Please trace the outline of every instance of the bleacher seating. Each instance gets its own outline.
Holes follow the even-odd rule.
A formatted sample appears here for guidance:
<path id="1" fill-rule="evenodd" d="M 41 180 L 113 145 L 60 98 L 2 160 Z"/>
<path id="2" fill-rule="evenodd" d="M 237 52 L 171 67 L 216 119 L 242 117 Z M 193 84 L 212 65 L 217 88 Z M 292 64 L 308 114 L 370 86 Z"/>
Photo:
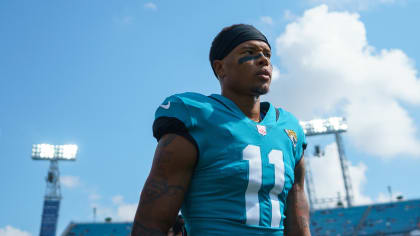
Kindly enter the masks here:
<path id="1" fill-rule="evenodd" d="M 353 207 L 349 208 L 337 208 L 316 210 L 311 213 L 311 232 L 313 236 L 334 236 L 361 235 L 365 236 L 372 235 L 387 235 L 391 236 L 420 235 L 420 199 L 416 200 L 412 200 Z M 62 236 L 129 236 L 132 226 L 131 222 L 116 223 L 112 222 L 104 223 L 70 223 Z"/>
<path id="2" fill-rule="evenodd" d="M 311 231 L 313 235 L 333 235 L 344 234 L 341 232 L 353 232 L 357 228 L 358 224 L 364 213 L 369 207 L 365 206 L 363 207 L 354 207 L 346 209 L 344 208 L 326 209 L 314 211 L 311 215 Z"/>
<path id="3" fill-rule="evenodd" d="M 121 222 L 117 223 L 105 222 L 99 223 L 71 223 L 67 228 L 63 234 L 63 236 L 129 236 L 131 231 L 132 226 L 132 222 Z"/>
<path id="4" fill-rule="evenodd" d="M 407 201 L 403 201 L 370 205 L 347 208 L 339 208 L 316 210 L 311 213 L 311 231 L 313 236 L 334 235 L 341 235 L 339 236 L 349 235 L 410 235 L 410 232 L 417 232 L 420 228 L 420 200 L 411 200 Z"/>

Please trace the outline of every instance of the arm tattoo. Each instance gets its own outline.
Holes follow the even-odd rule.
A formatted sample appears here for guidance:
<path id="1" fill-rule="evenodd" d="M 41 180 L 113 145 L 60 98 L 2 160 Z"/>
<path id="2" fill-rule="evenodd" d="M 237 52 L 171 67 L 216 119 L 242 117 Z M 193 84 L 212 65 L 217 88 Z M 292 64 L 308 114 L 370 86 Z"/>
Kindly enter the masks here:
<path id="1" fill-rule="evenodd" d="M 151 179 L 146 182 L 141 200 L 141 203 L 146 204 L 153 202 L 161 197 L 165 195 L 169 196 L 173 196 L 176 197 L 176 196 L 185 192 L 185 188 L 183 186 L 175 185 L 168 185 L 167 181 L 165 180 L 159 180 Z"/>
<path id="2" fill-rule="evenodd" d="M 172 155 L 171 151 L 165 151 L 165 147 L 169 145 L 176 138 L 176 134 L 168 134 L 158 145 L 159 150 L 155 157 L 154 164 L 156 167 L 156 171 L 158 178 L 151 178 L 146 181 L 143 191 L 141 202 L 146 204 L 154 201 L 164 195 L 172 196 L 176 197 L 176 196 L 185 192 L 185 188 L 181 185 L 168 185 L 168 179 L 167 172 L 173 168 Z"/>
<path id="3" fill-rule="evenodd" d="M 305 194 L 304 192 L 301 192 L 297 193 L 298 197 L 297 195 L 296 205 L 297 203 L 297 208 L 298 210 L 303 212 L 305 213 L 309 212 L 309 206 L 307 202 L 306 198 L 304 194 Z"/>
<path id="4" fill-rule="evenodd" d="M 166 138 L 162 140 L 163 141 L 158 143 L 158 147 L 160 146 L 165 147 L 167 146 L 175 139 L 176 135 L 174 134 L 168 134 Z"/>
<path id="5" fill-rule="evenodd" d="M 303 229 L 304 228 L 308 228 L 309 226 L 308 220 L 307 218 L 303 216 L 299 216 L 297 222 L 299 227 Z"/>
<path id="6" fill-rule="evenodd" d="M 299 227 L 303 229 L 305 228 L 309 228 L 308 218 L 309 216 L 309 206 L 306 199 L 305 194 L 303 191 L 299 191 L 295 194 L 297 194 L 296 198 L 296 210 L 300 213 L 297 219 L 297 223 Z"/>
<path id="7" fill-rule="evenodd" d="M 157 154 L 155 159 L 158 169 L 159 173 L 164 176 L 165 176 L 165 171 L 169 168 L 171 168 L 171 154 L 173 153 L 167 152 L 163 149 L 168 146 L 176 137 L 176 135 L 174 134 L 168 134 L 168 136 L 160 142 L 159 141 L 157 149 L 162 150 L 158 153 Z"/>
<path id="8" fill-rule="evenodd" d="M 135 221 L 132 228 L 131 235 L 132 236 L 166 236 L 166 234 L 157 229 L 153 228 L 149 228 L 137 221 Z"/>

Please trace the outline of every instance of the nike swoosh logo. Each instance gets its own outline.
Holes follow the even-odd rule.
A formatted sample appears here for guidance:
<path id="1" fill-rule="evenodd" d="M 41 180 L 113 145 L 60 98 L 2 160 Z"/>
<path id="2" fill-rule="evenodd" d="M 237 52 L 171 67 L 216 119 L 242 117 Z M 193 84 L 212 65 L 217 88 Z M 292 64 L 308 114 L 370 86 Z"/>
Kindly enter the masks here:
<path id="1" fill-rule="evenodd" d="M 169 109 L 170 105 L 170 102 L 166 103 L 168 104 L 163 104 L 159 106 L 163 108 L 165 109 Z"/>

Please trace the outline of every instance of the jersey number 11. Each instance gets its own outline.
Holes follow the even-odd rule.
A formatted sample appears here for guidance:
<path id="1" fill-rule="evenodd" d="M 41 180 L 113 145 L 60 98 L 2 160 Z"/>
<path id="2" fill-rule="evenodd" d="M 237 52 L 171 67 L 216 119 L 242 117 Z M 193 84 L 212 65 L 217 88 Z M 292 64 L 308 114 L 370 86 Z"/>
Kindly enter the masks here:
<path id="1" fill-rule="evenodd" d="M 246 213 L 246 224 L 251 225 L 259 225 L 260 219 L 260 207 L 258 193 L 262 186 L 262 168 L 263 170 L 260 147 L 253 145 L 247 145 L 243 151 L 243 159 L 248 160 L 249 168 L 248 186 L 245 193 Z M 271 227 L 280 227 L 281 217 L 279 195 L 283 190 L 285 178 L 284 175 L 284 171 L 283 152 L 280 150 L 271 150 L 268 155 L 269 163 L 274 165 L 274 186 L 269 192 L 269 198 L 271 202 Z"/>

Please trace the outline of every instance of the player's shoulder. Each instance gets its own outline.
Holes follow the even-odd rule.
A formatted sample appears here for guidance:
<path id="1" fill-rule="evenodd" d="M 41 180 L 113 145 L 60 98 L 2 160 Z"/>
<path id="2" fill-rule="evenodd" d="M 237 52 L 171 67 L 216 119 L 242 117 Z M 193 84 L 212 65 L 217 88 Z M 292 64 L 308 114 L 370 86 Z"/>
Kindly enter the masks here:
<path id="1" fill-rule="evenodd" d="M 168 97 L 160 104 L 156 113 L 156 116 L 174 116 L 174 114 L 186 113 L 182 115 L 198 116 L 200 114 L 211 110 L 209 104 L 209 97 L 199 93 L 191 92 L 186 92 L 184 93 L 180 93 L 171 95 Z"/>
<path id="2" fill-rule="evenodd" d="M 183 92 L 185 93 L 180 93 L 174 94 L 166 98 L 165 101 L 182 102 L 186 105 L 188 105 L 196 103 L 200 103 L 204 102 L 208 100 L 208 97 L 202 94 L 194 92 Z"/>
<path id="3" fill-rule="evenodd" d="M 288 125 L 301 132 L 303 132 L 300 122 L 296 116 L 290 112 L 280 107 L 275 108 L 277 109 L 279 116 L 279 121 L 284 122 L 282 123 L 287 123 Z"/>
<path id="4" fill-rule="evenodd" d="M 276 108 L 279 112 L 279 123 L 283 126 L 285 131 L 294 144 L 295 147 L 298 147 L 295 152 L 294 155 L 296 159 L 296 161 L 299 161 L 303 154 L 303 152 L 306 148 L 307 144 L 306 140 L 305 133 L 297 117 L 290 112 L 287 111 L 282 108 Z"/>
<path id="5" fill-rule="evenodd" d="M 209 98 L 203 94 L 191 92 L 182 93 L 174 94 L 168 97 L 161 103 L 156 111 L 155 115 L 155 119 L 162 117 L 172 117 L 177 119 L 181 121 L 188 127 L 192 127 L 196 125 L 202 119 L 207 117 L 211 114 L 212 110 L 210 103 Z"/>
<path id="6" fill-rule="evenodd" d="M 279 119 L 280 119 L 291 122 L 295 123 L 299 123 L 299 121 L 296 117 L 295 115 L 294 115 L 290 112 L 281 107 L 276 107 L 275 109 L 278 111 L 279 115 Z"/>

